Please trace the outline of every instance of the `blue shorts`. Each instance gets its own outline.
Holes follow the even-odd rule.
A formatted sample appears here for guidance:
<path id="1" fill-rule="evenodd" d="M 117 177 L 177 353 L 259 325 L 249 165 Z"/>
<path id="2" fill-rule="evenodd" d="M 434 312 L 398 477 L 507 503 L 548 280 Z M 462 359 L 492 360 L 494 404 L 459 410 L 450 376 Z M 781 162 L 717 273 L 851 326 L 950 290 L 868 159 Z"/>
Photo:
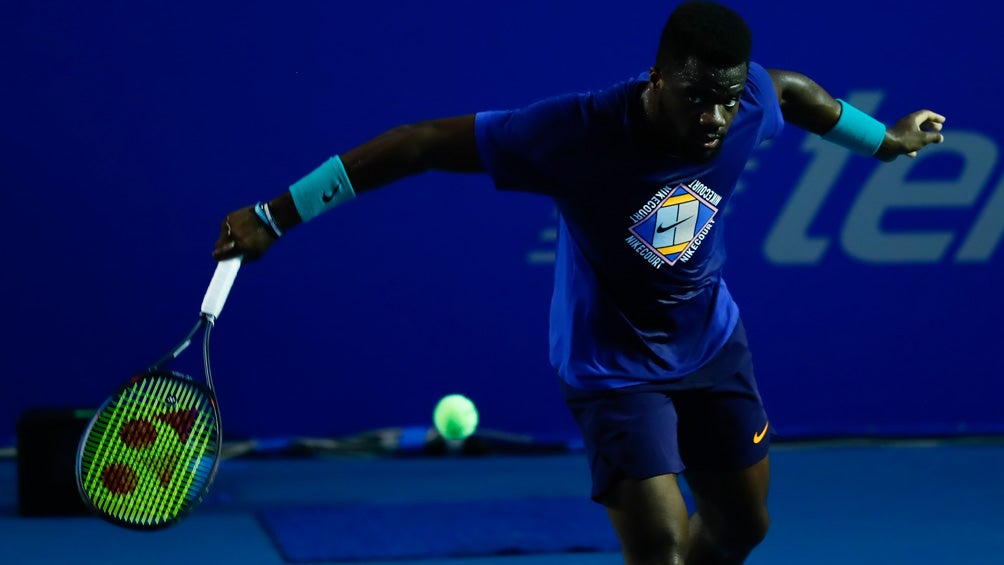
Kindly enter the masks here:
<path id="1" fill-rule="evenodd" d="M 581 431 L 592 474 L 592 498 L 598 501 L 611 486 L 623 478 L 642 479 L 665 474 L 678 474 L 687 469 L 717 471 L 742 470 L 763 459 L 767 454 L 770 442 L 767 418 L 754 378 L 752 360 L 744 327 L 740 321 L 727 342 L 711 361 L 693 374 L 670 382 L 646 384 L 602 391 L 585 391 L 573 388 L 561 381 L 566 401 Z"/>

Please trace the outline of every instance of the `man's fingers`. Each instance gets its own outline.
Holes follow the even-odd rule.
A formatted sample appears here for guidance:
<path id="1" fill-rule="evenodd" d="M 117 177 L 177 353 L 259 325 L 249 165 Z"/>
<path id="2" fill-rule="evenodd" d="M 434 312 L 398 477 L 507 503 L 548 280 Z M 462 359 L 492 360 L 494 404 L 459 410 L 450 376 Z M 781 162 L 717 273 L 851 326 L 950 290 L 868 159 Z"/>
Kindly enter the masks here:
<path id="1" fill-rule="evenodd" d="M 221 260 L 229 258 L 236 255 L 235 251 L 236 241 L 221 239 L 215 245 L 212 255 L 215 260 Z"/>
<path id="2" fill-rule="evenodd" d="M 916 128 L 922 133 L 921 142 L 925 145 L 942 143 L 945 139 L 941 132 L 946 120 L 945 116 L 929 110 L 921 110 L 910 115 L 911 120 Z M 911 157 L 916 157 L 916 151 L 906 154 Z"/>
<path id="3" fill-rule="evenodd" d="M 926 121 L 920 125 L 920 130 L 928 132 L 940 132 L 943 128 L 943 123 L 934 121 Z"/>
<path id="4" fill-rule="evenodd" d="M 926 122 L 930 122 L 939 124 L 943 124 L 946 120 L 945 116 L 941 115 L 929 110 L 922 110 L 917 112 L 913 115 L 914 123 L 919 127 Z"/>

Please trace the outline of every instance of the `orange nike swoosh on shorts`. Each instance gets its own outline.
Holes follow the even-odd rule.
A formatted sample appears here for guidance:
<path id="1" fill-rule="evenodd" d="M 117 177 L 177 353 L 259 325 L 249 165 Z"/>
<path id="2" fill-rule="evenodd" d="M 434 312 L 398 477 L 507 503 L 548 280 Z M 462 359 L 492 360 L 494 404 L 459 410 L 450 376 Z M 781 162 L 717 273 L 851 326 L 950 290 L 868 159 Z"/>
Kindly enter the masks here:
<path id="1" fill-rule="evenodd" d="M 761 432 L 753 434 L 753 443 L 758 444 L 762 441 L 765 436 L 769 426 L 769 422 L 767 422 Z"/>

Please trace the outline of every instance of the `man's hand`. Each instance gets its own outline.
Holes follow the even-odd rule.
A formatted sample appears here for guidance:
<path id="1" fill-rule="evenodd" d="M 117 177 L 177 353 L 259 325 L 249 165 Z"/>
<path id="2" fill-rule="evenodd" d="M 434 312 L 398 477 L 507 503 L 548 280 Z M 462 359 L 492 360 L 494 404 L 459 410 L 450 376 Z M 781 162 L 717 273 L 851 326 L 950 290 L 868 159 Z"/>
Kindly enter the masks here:
<path id="1" fill-rule="evenodd" d="M 220 235 L 215 245 L 212 255 L 215 260 L 219 261 L 242 255 L 244 264 L 258 259 L 269 249 L 276 239 L 255 213 L 253 207 L 245 207 L 232 212 L 221 222 Z"/>
<path id="2" fill-rule="evenodd" d="M 875 156 L 884 161 L 891 161 L 900 155 L 906 155 L 911 158 L 916 157 L 918 151 L 929 144 L 943 142 L 944 137 L 941 133 L 946 117 L 929 110 L 921 110 L 910 114 L 901 119 L 893 126 L 887 129 L 886 136 Z"/>

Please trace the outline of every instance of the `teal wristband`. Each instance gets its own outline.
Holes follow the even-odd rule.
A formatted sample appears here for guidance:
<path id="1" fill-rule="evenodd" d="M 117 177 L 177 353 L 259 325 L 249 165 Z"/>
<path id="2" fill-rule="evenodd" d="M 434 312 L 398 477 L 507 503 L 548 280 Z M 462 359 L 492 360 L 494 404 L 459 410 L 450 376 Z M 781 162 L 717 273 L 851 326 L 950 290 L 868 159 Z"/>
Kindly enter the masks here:
<path id="1" fill-rule="evenodd" d="M 830 131 L 822 135 L 823 139 L 860 154 L 869 156 L 873 156 L 878 150 L 885 138 L 886 128 L 884 124 L 841 99 L 836 99 L 842 105 L 842 112 L 837 122 Z"/>
<path id="2" fill-rule="evenodd" d="M 336 155 L 325 162 L 316 169 L 291 186 L 290 191 L 295 206 L 303 222 L 309 221 L 323 213 L 340 204 L 355 198 L 355 192 L 348 177 L 340 158 Z"/>

